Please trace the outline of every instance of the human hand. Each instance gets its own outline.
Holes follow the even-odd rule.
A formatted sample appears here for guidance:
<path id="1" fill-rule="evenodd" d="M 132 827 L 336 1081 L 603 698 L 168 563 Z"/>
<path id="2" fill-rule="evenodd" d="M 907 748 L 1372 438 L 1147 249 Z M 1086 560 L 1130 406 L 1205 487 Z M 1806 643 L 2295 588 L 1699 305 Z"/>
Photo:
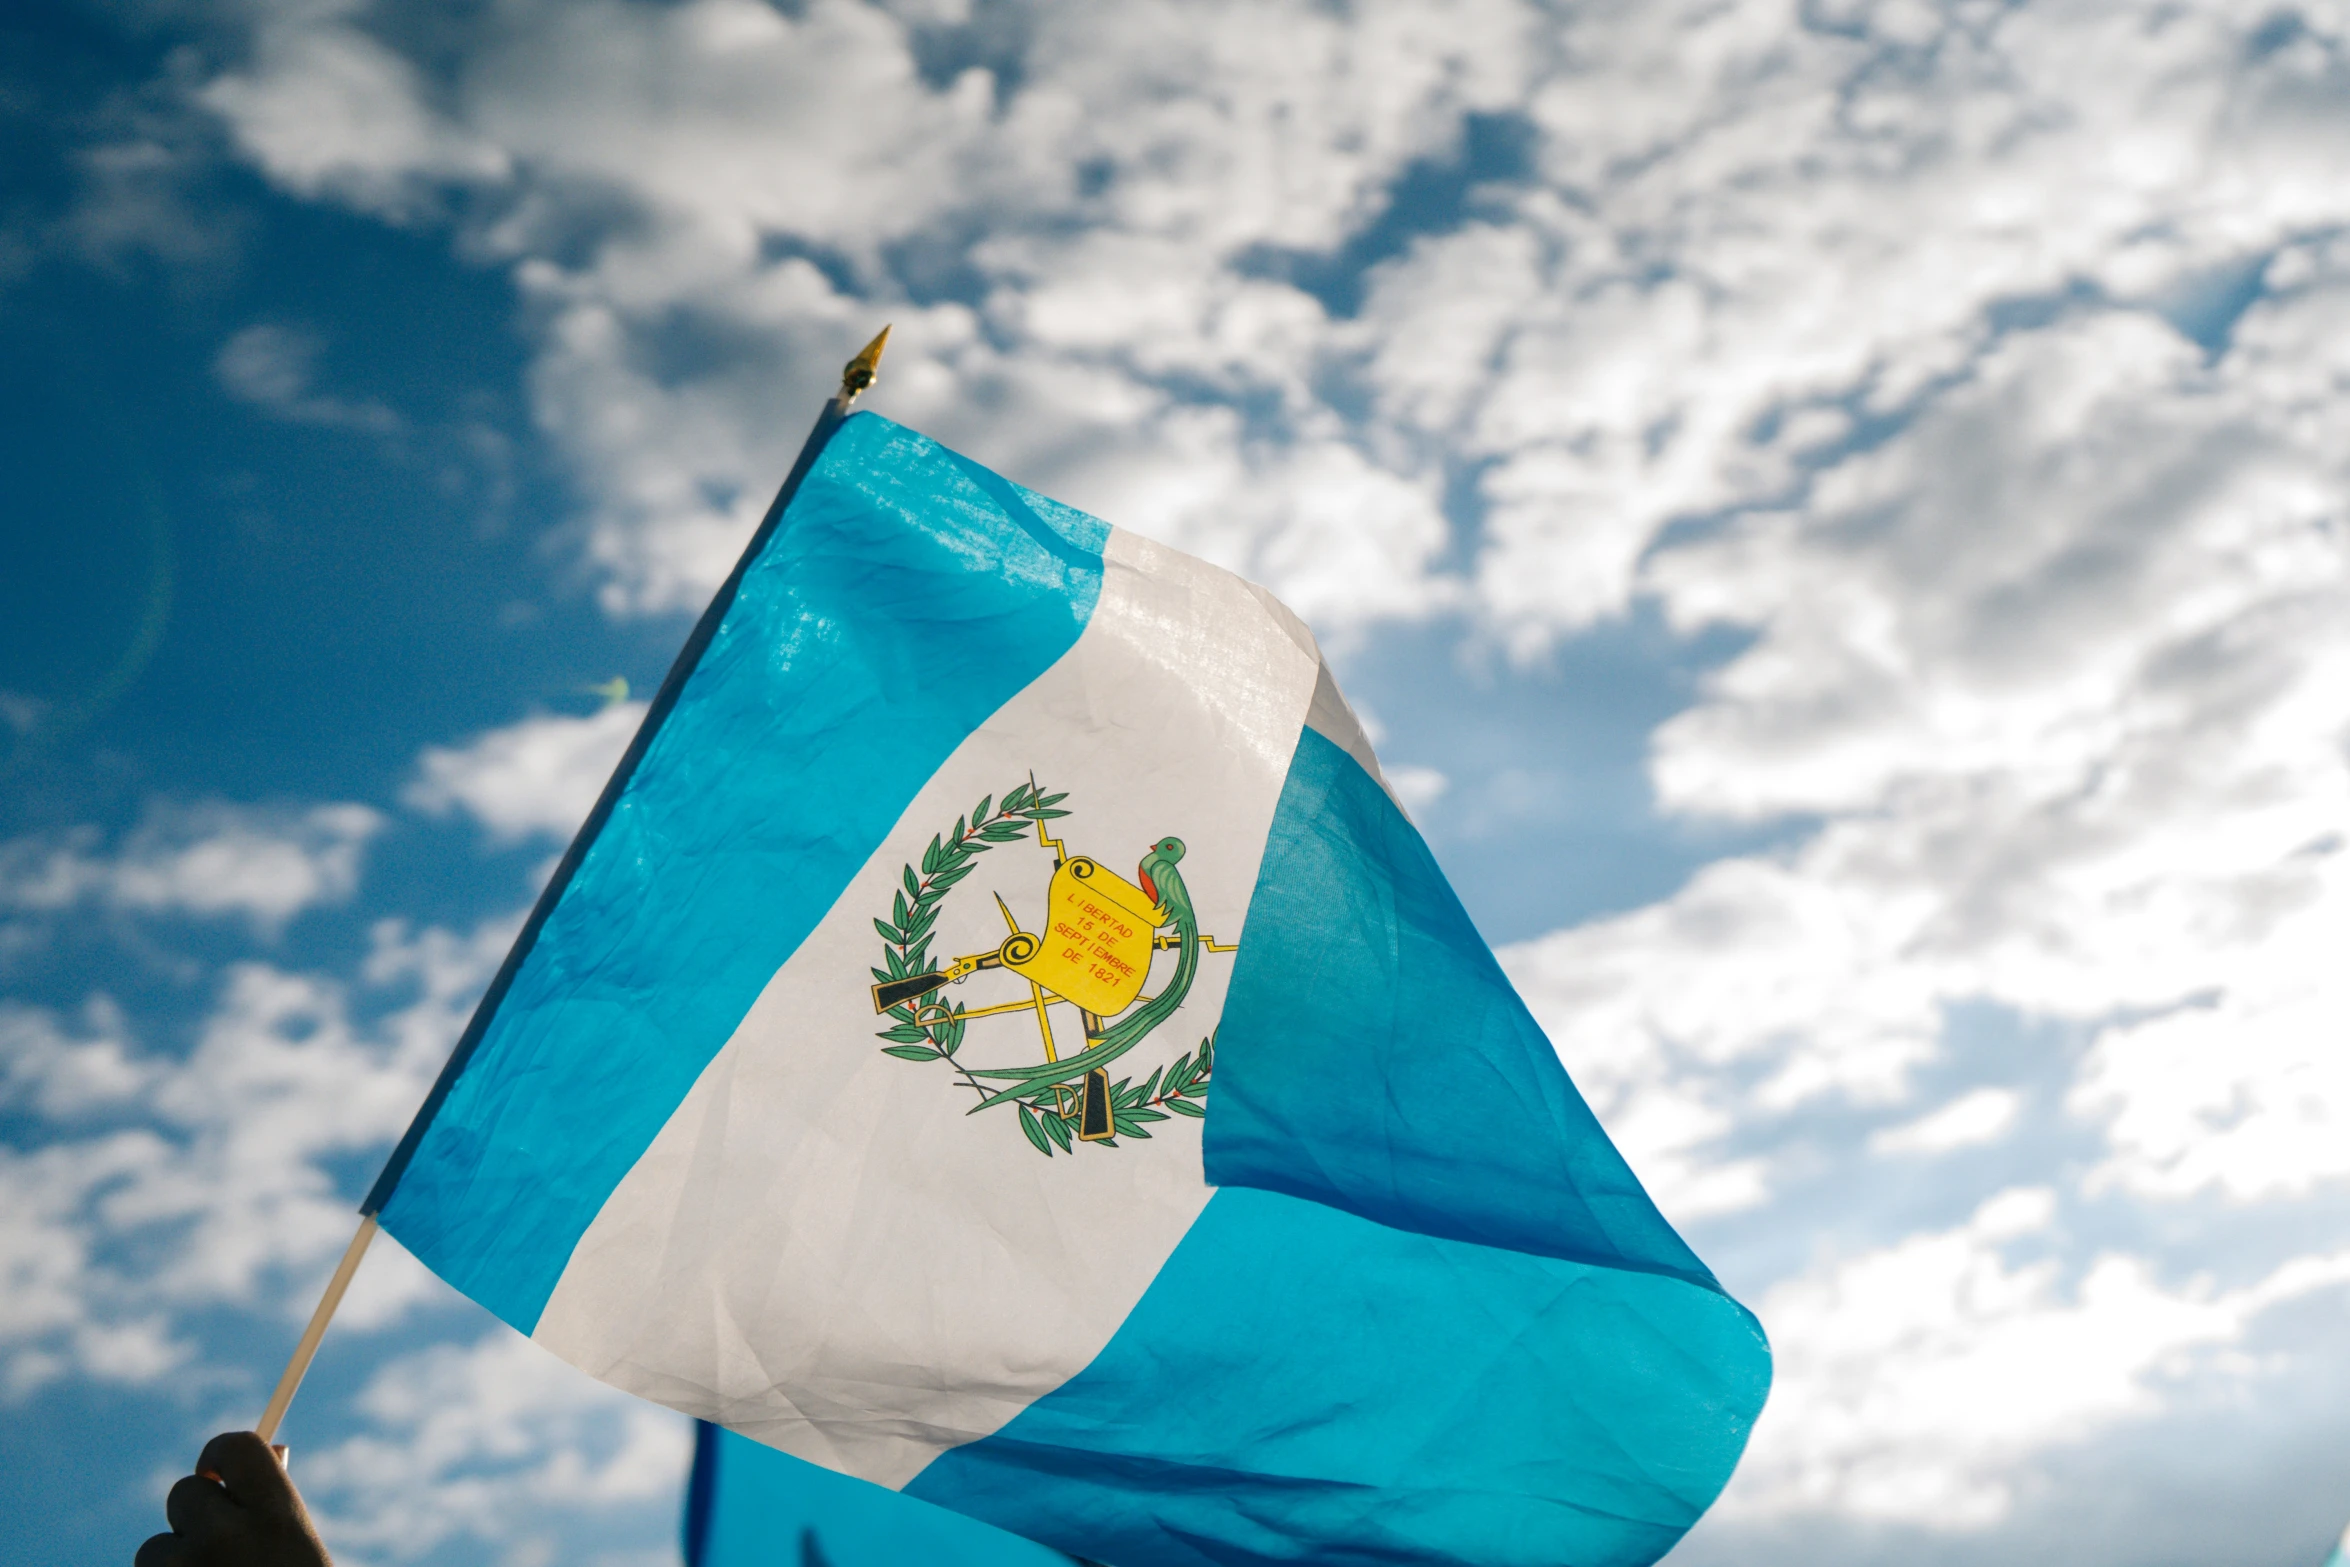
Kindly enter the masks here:
<path id="1" fill-rule="evenodd" d="M 166 1513 L 172 1532 L 151 1537 L 138 1550 L 133 1567 L 333 1567 L 283 1464 L 257 1433 L 225 1432 L 208 1442 L 196 1463 L 196 1472 L 176 1482 L 166 1497 Z"/>

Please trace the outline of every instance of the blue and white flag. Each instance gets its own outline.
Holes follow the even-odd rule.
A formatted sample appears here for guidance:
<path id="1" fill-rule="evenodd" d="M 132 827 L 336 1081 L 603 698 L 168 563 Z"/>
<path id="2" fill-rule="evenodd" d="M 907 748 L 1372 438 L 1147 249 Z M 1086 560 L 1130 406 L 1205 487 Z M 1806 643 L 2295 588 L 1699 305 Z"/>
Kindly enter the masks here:
<path id="1" fill-rule="evenodd" d="M 1646 1563 L 1665 1552 L 1726 1483 L 1769 1383 L 1764 1335 L 1658 1213 L 1569 1080 L 1396 801 L 1306 627 L 1261 588 L 1025 490 L 914 432 L 863 414 L 839 424 L 712 607 L 373 1198 L 383 1226 L 453 1285 L 592 1375 L 773 1447 L 1117 1567 L 1165 1563 Z"/>

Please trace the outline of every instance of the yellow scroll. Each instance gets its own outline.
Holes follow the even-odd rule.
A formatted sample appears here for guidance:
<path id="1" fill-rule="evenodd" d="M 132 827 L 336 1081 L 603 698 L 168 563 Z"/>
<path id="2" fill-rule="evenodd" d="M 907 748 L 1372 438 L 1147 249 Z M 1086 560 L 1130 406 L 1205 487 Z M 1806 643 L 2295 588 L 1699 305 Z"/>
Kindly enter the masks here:
<path id="1" fill-rule="evenodd" d="M 1148 976 L 1155 932 L 1164 915 L 1146 893 L 1087 857 L 1071 857 L 1055 871 L 1050 884 L 1046 916 L 1039 932 L 1015 934 L 1000 949 L 1002 965 L 1100 1018 L 1116 1014 L 1137 999 Z"/>

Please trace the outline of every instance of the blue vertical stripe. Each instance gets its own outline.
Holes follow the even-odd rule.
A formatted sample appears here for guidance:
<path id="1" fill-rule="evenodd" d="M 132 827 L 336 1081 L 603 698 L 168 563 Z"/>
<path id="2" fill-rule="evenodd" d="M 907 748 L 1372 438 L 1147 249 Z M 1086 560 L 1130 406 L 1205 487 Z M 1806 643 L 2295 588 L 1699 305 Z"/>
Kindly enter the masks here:
<path id="1" fill-rule="evenodd" d="M 1212 1185 L 1260 1187 L 1330 1204 L 1393 1227 L 1607 1266 L 1648 1270 L 1711 1285 L 1711 1274 L 1658 1212 L 1573 1085 L 1544 1034 L 1497 964 L 1417 831 L 1354 759 L 1317 731 L 1303 731 L 1267 844 L 1219 1035 L 1212 1112 L 1206 1126 L 1206 1172 Z"/>
<path id="2" fill-rule="evenodd" d="M 733 603 L 553 909 L 379 1211 L 383 1225 L 444 1279 L 529 1333 L 581 1235 L 759 994 L 874 850 L 908 802 L 968 734 L 1072 647 L 1098 599 L 1106 525 L 1001 480 L 923 437 L 872 415 L 856 415 L 833 435 L 759 556 L 747 564 Z"/>

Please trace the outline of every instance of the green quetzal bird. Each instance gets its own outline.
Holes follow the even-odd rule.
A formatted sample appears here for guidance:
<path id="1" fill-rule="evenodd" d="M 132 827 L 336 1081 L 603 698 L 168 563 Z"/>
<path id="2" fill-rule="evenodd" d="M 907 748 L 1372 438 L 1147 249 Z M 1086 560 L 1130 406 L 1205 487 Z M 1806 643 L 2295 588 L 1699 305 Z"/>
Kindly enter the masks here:
<path id="1" fill-rule="evenodd" d="M 1177 938 L 1177 964 L 1162 992 L 1100 1036 L 1101 1044 L 1138 1040 L 1167 1018 L 1181 1005 L 1197 970 L 1199 944 L 1197 917 L 1178 866 L 1186 851 L 1181 839 L 1168 836 L 1151 847 L 1138 866 L 1138 884 L 1166 913 L 1166 924 L 1173 925 Z"/>
<path id="2" fill-rule="evenodd" d="M 1196 973 L 1200 946 L 1197 917 L 1178 866 L 1186 850 L 1181 839 L 1169 836 L 1150 847 L 1138 866 L 1138 883 L 1165 913 L 1164 924 L 1173 926 L 1177 940 L 1175 969 L 1160 993 L 1093 1038 L 1088 1048 L 1072 1058 L 1035 1067 L 979 1070 L 971 1075 L 994 1080 L 1011 1080 L 1009 1085 L 981 1100 L 969 1113 L 1086 1075 L 1129 1050 L 1181 1006 Z"/>

